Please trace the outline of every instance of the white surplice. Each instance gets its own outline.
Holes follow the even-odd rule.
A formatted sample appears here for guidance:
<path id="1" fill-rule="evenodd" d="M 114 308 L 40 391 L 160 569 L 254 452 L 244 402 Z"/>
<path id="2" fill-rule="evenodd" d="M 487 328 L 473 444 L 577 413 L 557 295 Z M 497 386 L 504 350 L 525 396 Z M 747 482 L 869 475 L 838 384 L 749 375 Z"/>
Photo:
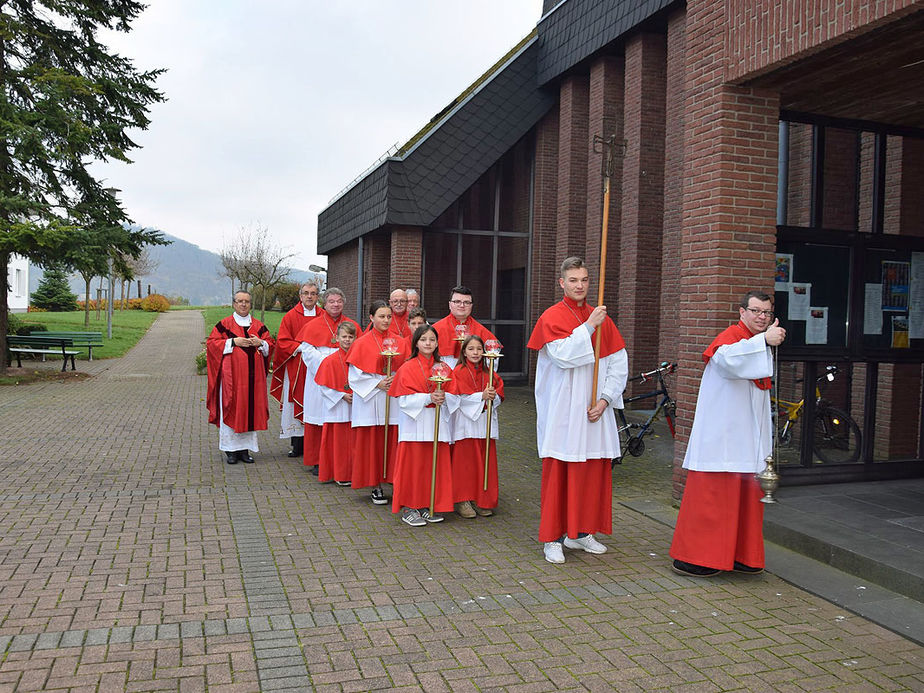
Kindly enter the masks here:
<path id="1" fill-rule="evenodd" d="M 757 473 L 765 467 L 764 460 L 770 454 L 772 430 L 769 390 L 760 390 L 752 380 L 773 376 L 773 362 L 770 348 L 766 345 L 764 332 L 734 344 L 720 346 L 707 363 L 703 375 L 697 402 L 693 425 L 684 460 L 683 467 L 691 471 Z"/>
<path id="2" fill-rule="evenodd" d="M 365 426 L 385 426 L 385 404 L 387 393 L 376 386 L 385 379 L 385 375 L 376 373 L 368 373 L 350 364 L 348 378 L 350 387 L 354 393 L 351 416 L 353 428 Z M 399 422 L 399 416 L 398 407 L 393 399 L 389 406 L 389 423 L 396 426 Z"/>
<path id="3" fill-rule="evenodd" d="M 323 425 L 325 411 L 323 398 L 321 394 L 320 387 L 314 380 L 319 367 L 324 358 L 337 350 L 340 347 L 336 345 L 332 347 L 324 346 L 317 347 L 302 341 L 301 350 L 301 357 L 306 368 L 305 385 L 303 395 L 303 421 L 308 424 Z"/>
<path id="4" fill-rule="evenodd" d="M 483 393 L 479 391 L 471 394 L 457 395 L 459 402 L 459 407 L 452 413 L 451 422 L 454 441 L 471 438 L 484 440 L 487 432 L 487 412 L 485 408 L 486 403 L 482 397 Z M 492 414 L 491 439 L 498 439 L 498 408 L 503 400 L 496 394 L 493 405 Z"/>
<path id="5" fill-rule="evenodd" d="M 537 447 L 541 458 L 549 457 L 564 461 L 581 462 L 590 459 L 609 459 L 621 455 L 614 409 L 623 407 L 622 395 L 628 378 L 627 356 L 625 348 L 600 359 L 596 399 L 605 398 L 610 402 L 597 422 L 589 422 L 586 412 L 590 405 L 594 358 L 594 350 L 590 330 L 582 323 L 573 330 L 569 337 L 545 343 L 538 353 L 535 387 L 535 395 L 537 411 Z"/>
<path id="6" fill-rule="evenodd" d="M 432 442 L 434 438 L 434 431 L 436 419 L 436 407 L 427 407 L 431 402 L 430 393 L 415 393 L 396 397 L 400 413 L 399 418 L 399 442 Z M 459 397 L 447 392 L 445 402 L 440 408 L 440 425 L 438 435 L 439 442 L 453 443 L 453 433 L 450 419 L 452 414 L 457 408 L 459 404 Z"/>

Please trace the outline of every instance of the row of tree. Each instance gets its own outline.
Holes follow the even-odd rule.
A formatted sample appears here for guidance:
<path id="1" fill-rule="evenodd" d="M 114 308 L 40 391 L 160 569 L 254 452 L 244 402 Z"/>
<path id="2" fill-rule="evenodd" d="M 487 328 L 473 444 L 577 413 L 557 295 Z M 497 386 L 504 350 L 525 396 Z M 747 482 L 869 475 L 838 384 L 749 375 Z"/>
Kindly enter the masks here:
<path id="1" fill-rule="evenodd" d="M 242 228 L 233 241 L 222 249 L 220 256 L 224 276 L 231 280 L 232 294 L 237 290 L 250 291 L 260 308 L 260 321 L 264 320 L 266 307 L 272 308 L 276 299 L 275 290 L 288 283 L 291 270 L 285 263 L 294 257 L 294 253 L 286 253 L 282 248 L 270 241 L 268 231 L 265 227 L 258 225 L 252 228 Z"/>
<path id="2" fill-rule="evenodd" d="M 101 30 L 128 32 L 146 5 L 135 0 L 21 0 L 0 3 L 0 373 L 5 372 L 8 323 L 8 269 L 10 254 L 19 254 L 42 266 L 58 264 L 88 277 L 130 272 L 129 261 L 140 257 L 146 245 L 168 243 L 159 232 L 133 226 L 116 195 L 118 191 L 96 177 L 90 169 L 93 163 L 114 160 L 130 163 L 129 152 L 138 146 L 129 133 L 148 128 L 150 106 L 165 99 L 154 83 L 163 70 L 138 71 L 131 60 L 112 51 L 97 38 Z"/>

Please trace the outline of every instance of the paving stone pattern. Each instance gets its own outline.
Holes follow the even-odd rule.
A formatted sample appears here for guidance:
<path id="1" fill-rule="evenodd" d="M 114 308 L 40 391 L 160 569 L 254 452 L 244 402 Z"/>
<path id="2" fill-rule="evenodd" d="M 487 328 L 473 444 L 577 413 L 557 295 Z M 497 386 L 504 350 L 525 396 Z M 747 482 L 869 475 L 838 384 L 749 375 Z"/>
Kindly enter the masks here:
<path id="1" fill-rule="evenodd" d="M 204 377 L 195 375 L 193 358 L 205 333 L 199 312 L 163 314 L 136 348 L 122 359 L 79 364 L 95 373 L 89 381 L 0 388 L 0 467 L 4 480 L 0 502 L 0 691 L 145 691 L 370 690 L 821 691 L 924 691 L 924 648 L 769 575 L 724 577 L 700 582 L 668 571 L 669 528 L 614 502 L 614 535 L 603 539 L 610 549 L 603 557 L 568 551 L 564 567 L 545 563 L 537 540 L 539 481 L 529 389 L 512 387 L 501 411 L 501 499 L 498 515 L 411 529 L 359 492 L 320 483 L 286 455 L 287 445 L 274 436 L 279 417 L 275 412 L 254 465 L 225 465 L 217 449 L 217 432 L 206 424 Z M 614 472 L 616 500 L 670 494 L 670 466 L 652 457 L 629 458 Z"/>

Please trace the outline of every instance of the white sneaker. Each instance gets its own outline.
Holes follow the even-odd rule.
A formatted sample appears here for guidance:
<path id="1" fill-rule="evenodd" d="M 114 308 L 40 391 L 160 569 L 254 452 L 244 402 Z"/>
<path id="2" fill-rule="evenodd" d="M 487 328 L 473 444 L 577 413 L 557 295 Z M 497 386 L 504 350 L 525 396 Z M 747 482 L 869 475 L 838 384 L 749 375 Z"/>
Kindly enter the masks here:
<path id="1" fill-rule="evenodd" d="M 428 523 L 421 517 L 419 512 L 415 509 L 406 507 L 402 509 L 401 520 L 405 523 L 411 526 L 423 526 Z"/>
<path id="2" fill-rule="evenodd" d="M 597 541 L 593 535 L 589 534 L 583 538 L 572 539 L 567 536 L 564 540 L 564 546 L 570 549 L 581 549 L 586 552 L 593 554 L 602 554 L 607 551 L 607 547 L 601 543 Z"/>
<path id="3" fill-rule="evenodd" d="M 546 561 L 556 564 L 561 564 L 565 562 L 562 546 L 560 542 L 554 541 L 556 542 L 546 542 L 544 545 L 544 556 Z"/>
<path id="4" fill-rule="evenodd" d="M 436 514 L 431 515 L 429 509 L 425 509 L 420 511 L 420 516 L 428 523 L 436 523 L 443 522 L 445 518 L 443 516 Z"/>

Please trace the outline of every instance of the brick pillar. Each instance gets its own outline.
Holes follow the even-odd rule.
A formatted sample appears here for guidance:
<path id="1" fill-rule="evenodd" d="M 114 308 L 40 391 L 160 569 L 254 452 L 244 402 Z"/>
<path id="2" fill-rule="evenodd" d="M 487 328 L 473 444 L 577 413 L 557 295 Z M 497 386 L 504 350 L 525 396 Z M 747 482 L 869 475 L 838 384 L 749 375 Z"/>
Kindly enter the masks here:
<path id="1" fill-rule="evenodd" d="M 356 296 L 358 289 L 357 277 L 358 247 L 358 240 L 354 240 L 337 248 L 328 254 L 327 269 L 327 280 L 328 286 L 335 286 L 343 290 L 346 295 L 344 310 L 348 316 L 354 317 Z"/>
<path id="2" fill-rule="evenodd" d="M 356 318 L 364 327 L 368 322 L 368 307 L 374 300 L 383 300 L 387 302 L 390 292 L 391 239 L 389 234 L 379 233 L 365 235 L 364 241 L 363 299 L 364 297 L 363 315 Z M 348 301 L 356 298 L 347 296 Z"/>
<path id="3" fill-rule="evenodd" d="M 405 289 L 414 288 L 420 291 L 422 284 L 422 229 L 418 227 L 394 227 L 391 232 L 390 253 L 390 266 L 389 285 L 392 290 L 399 288 Z"/>
<path id="4" fill-rule="evenodd" d="M 681 466 L 702 372 L 701 352 L 721 330 L 737 320 L 736 304 L 746 290 L 758 288 L 772 293 L 774 271 L 779 94 L 725 84 L 725 55 L 724 0 L 706 0 L 687 5 L 685 76 L 683 225 L 681 235 L 681 292 L 678 315 L 680 340 L 677 388 L 679 423 L 675 459 L 675 498 L 679 498 L 682 487 Z"/>
<path id="5" fill-rule="evenodd" d="M 586 242 L 587 180 L 588 155 L 590 147 L 588 136 L 589 98 L 589 78 L 585 75 L 574 75 L 563 78 L 560 87 L 560 105 L 558 162 L 557 255 L 562 259 L 571 255 L 583 255 Z"/>
<path id="6" fill-rule="evenodd" d="M 678 354 L 679 334 L 676 310 L 680 300 L 680 268 L 682 212 L 684 182 L 683 175 L 684 74 L 685 28 L 685 12 L 681 10 L 673 13 L 668 19 L 667 35 L 664 192 L 660 298 L 659 303 L 660 323 L 658 360 L 676 361 Z"/>
<path id="7" fill-rule="evenodd" d="M 559 118 L 558 108 L 554 108 L 536 125 L 534 160 L 532 242 L 530 300 L 527 331 L 530 331 L 538 317 L 560 294 L 556 281 L 558 274 L 556 262 L 556 237 L 558 182 Z M 530 377 L 535 372 L 535 352 L 528 350 Z"/>
<path id="8" fill-rule="evenodd" d="M 622 57 L 604 56 L 594 61 L 590 68 L 589 87 L 589 141 L 596 135 L 607 138 L 614 134 L 618 143 L 623 139 L 623 122 L 624 62 Z M 588 159 L 587 173 L 586 234 L 586 250 L 584 256 L 593 273 L 590 302 L 596 305 L 598 290 L 596 284 L 599 274 L 600 246 L 602 235 L 603 193 L 602 160 L 604 153 L 591 153 Z M 618 150 L 610 185 L 610 202 L 609 206 L 606 281 L 604 300 L 611 316 L 618 321 L 618 297 L 620 269 L 620 251 L 622 150 Z"/>
<path id="9" fill-rule="evenodd" d="M 661 260 L 664 184 L 666 71 L 666 41 L 664 35 L 644 33 L 629 38 L 625 50 L 625 97 L 624 128 L 627 145 L 623 168 L 621 256 L 619 303 L 619 327 L 628 345 L 630 367 L 634 372 L 649 369 L 658 359 L 659 302 L 657 297 L 661 287 Z"/>

